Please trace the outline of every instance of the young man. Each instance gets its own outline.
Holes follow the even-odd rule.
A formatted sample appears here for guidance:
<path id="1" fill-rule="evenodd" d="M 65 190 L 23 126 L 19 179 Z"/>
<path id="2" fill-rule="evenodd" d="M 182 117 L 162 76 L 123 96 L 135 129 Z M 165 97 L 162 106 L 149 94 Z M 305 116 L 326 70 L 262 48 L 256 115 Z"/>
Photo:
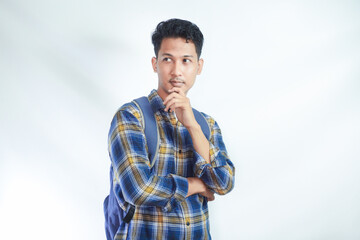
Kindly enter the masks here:
<path id="1" fill-rule="evenodd" d="M 158 148 L 154 160 L 149 159 L 147 139 L 144 133 L 144 121 L 141 110 L 138 105 L 133 102 L 123 105 L 114 116 L 109 133 L 109 153 L 112 163 L 112 190 L 116 198 L 115 203 L 119 205 L 118 214 L 119 220 L 111 223 L 107 222 L 107 239 L 211 239 L 209 229 L 208 201 L 214 200 L 214 193 L 223 195 L 231 191 L 234 185 L 234 167 L 227 154 L 219 126 L 211 116 L 203 114 L 210 129 L 209 141 L 205 136 L 201 127 L 194 116 L 187 93 L 192 88 L 197 75 L 201 73 L 204 61 L 200 57 L 203 41 L 203 35 L 196 25 L 188 21 L 177 19 L 171 19 L 164 22 L 159 23 L 152 37 L 156 57 L 152 57 L 152 66 L 158 77 L 158 88 L 149 94 L 148 99 L 156 119 L 159 138 Z M 112 213 L 105 213 L 108 222 Z"/>

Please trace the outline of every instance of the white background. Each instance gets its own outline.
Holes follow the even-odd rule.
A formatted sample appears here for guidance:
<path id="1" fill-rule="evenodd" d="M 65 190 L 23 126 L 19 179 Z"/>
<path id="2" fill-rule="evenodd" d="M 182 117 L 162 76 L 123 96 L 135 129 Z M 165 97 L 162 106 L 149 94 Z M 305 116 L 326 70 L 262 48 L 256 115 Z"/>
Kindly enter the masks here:
<path id="1" fill-rule="evenodd" d="M 157 86 L 157 77 L 151 69 L 151 58 L 154 54 L 150 36 L 158 22 L 174 17 L 186 19 L 197 23 L 205 37 L 203 56 L 205 63 L 203 71 L 189 94 L 193 106 L 213 116 L 220 125 L 229 154 L 236 167 L 236 187 L 228 196 L 219 196 L 210 205 L 211 231 L 214 239 L 274 240 L 303 239 L 360 239 L 360 5 L 360 1 L 168 1 L 32 0 L 0 0 L 0 239 L 105 239 L 102 202 L 109 191 L 109 160 L 107 150 L 107 132 L 113 115 L 119 106 L 139 96 L 146 95 Z"/>

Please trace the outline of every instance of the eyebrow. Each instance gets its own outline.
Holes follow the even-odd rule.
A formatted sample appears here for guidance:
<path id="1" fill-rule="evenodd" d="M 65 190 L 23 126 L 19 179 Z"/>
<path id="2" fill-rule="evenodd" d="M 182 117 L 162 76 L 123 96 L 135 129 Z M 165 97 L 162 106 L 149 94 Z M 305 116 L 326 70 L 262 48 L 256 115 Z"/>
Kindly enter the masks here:
<path id="1" fill-rule="evenodd" d="M 174 57 L 172 54 L 168 53 L 164 53 L 160 56 L 167 56 Z M 181 57 L 194 58 L 194 56 L 192 55 L 184 55 Z"/>

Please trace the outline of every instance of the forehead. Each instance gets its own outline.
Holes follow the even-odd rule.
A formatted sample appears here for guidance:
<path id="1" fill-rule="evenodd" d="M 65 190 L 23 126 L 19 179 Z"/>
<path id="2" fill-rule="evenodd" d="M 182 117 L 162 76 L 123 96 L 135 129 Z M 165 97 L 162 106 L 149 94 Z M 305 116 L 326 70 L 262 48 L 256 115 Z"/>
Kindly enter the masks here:
<path id="1" fill-rule="evenodd" d="M 170 54 L 175 55 L 190 55 L 197 56 L 196 51 L 195 44 L 190 40 L 186 41 L 186 39 L 182 38 L 164 38 L 161 43 L 161 45 L 159 51 L 159 55 L 167 53 Z"/>

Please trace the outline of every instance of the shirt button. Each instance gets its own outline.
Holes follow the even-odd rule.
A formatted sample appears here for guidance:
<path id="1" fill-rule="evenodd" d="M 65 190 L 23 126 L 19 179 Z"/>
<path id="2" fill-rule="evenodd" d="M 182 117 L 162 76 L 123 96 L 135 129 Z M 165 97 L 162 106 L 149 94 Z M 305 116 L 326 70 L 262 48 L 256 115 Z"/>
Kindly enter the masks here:
<path id="1" fill-rule="evenodd" d="M 182 152 L 181 148 L 179 151 L 180 155 Z"/>
<path id="2" fill-rule="evenodd" d="M 186 225 L 189 226 L 190 224 L 190 222 L 186 222 Z"/>

